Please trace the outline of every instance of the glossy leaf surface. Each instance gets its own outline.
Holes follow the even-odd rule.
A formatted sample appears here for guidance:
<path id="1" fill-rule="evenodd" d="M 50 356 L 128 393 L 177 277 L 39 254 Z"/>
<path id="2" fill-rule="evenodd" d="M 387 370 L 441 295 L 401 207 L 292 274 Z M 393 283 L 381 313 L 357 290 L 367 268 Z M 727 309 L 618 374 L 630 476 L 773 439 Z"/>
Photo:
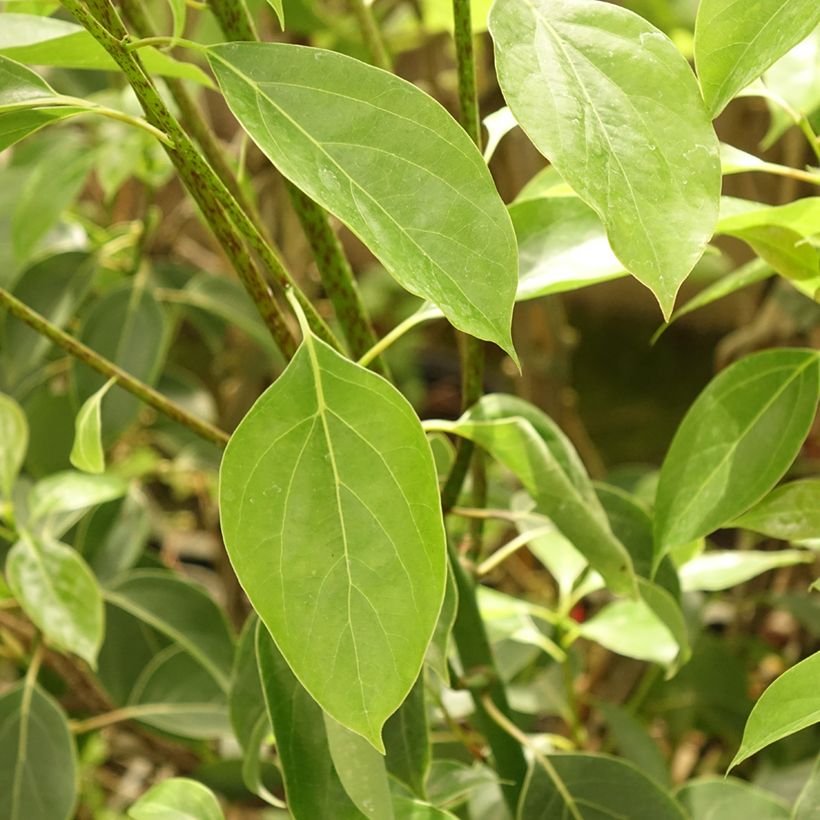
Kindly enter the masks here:
<path id="1" fill-rule="evenodd" d="M 626 269 L 654 292 L 666 318 L 671 314 L 678 288 L 700 258 L 716 224 L 721 176 L 717 140 L 689 65 L 669 39 L 642 18 L 615 5 L 587 0 L 498 0 L 489 17 L 500 84 L 508 104 L 527 135 L 577 193 L 603 219 L 612 248 Z"/>
<path id="2" fill-rule="evenodd" d="M 805 539 L 820 538 L 820 479 L 808 479 L 789 483 L 776 488 L 758 504 L 734 522 L 736 526 L 752 530 L 774 538 L 790 541 L 796 541 Z"/>
<path id="3" fill-rule="evenodd" d="M 730 769 L 778 740 L 816 723 L 820 720 L 820 692 L 817 684 L 820 679 L 820 652 L 817 652 L 794 666 L 778 677 L 763 693 L 755 704 L 746 724 L 741 745 L 731 764 Z"/>
<path id="4" fill-rule="evenodd" d="M 509 330 L 517 276 L 515 240 L 510 220 L 481 156 L 464 131 L 437 102 L 406 81 L 337 53 L 292 45 L 235 43 L 210 48 L 209 60 L 232 111 L 252 138 L 286 177 L 346 224 L 367 245 L 405 289 L 436 304 L 456 327 L 480 338 L 494 341 L 514 356 Z"/>
<path id="5" fill-rule="evenodd" d="M 68 820 L 73 817 L 76 794 L 76 752 L 65 714 L 52 698 L 36 686 L 28 688 L 19 683 L 0 697 L 0 815 L 7 820 Z"/>
<path id="6" fill-rule="evenodd" d="M 417 417 L 402 395 L 380 377 L 348 361 L 308 333 L 287 369 L 256 403 L 234 433 L 223 457 L 220 479 L 220 506 L 224 538 L 233 566 L 252 603 L 302 684 L 328 713 L 381 748 L 380 731 L 385 720 L 403 700 L 416 679 L 441 608 L 446 572 L 443 528 L 432 454 Z"/>
<path id="7" fill-rule="evenodd" d="M 664 551 L 712 532 L 743 513 L 764 496 L 781 478 L 796 456 L 811 426 L 817 408 L 819 359 L 815 351 L 795 349 L 778 349 L 754 354 L 732 365 L 712 380 L 691 407 L 678 429 L 663 464 L 657 493 L 655 527 L 656 550 Z"/>
<path id="8" fill-rule="evenodd" d="M 133 820 L 222 820 L 224 816 L 218 801 L 212 791 L 199 782 L 187 778 L 175 777 L 163 781 L 153 786 L 132 805 L 127 814 Z"/>
<path id="9" fill-rule="evenodd" d="M 695 33 L 695 61 L 706 104 L 713 117 L 717 116 L 729 101 L 800 41 L 807 37 L 820 22 L 820 9 L 814 0 L 757 0 L 751 3 L 739 3 L 732 0 L 701 0 L 698 10 Z"/>
<path id="10" fill-rule="evenodd" d="M 77 654 L 94 667 L 103 636 L 103 601 L 96 579 L 82 558 L 70 547 L 48 538 L 37 538 L 24 534 L 9 552 L 6 562 L 6 578 L 15 596 L 28 616 L 43 632 L 48 642 L 60 649 Z"/>

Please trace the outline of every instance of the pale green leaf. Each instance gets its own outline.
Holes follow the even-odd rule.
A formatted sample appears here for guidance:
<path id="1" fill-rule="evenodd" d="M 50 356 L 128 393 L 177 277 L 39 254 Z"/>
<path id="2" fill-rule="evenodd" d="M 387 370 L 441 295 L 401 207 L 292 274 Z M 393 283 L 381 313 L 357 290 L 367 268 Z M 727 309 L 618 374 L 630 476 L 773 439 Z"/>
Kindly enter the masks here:
<path id="1" fill-rule="evenodd" d="M 450 686 L 450 678 L 449 657 L 452 631 L 458 608 L 458 590 L 450 568 L 448 564 L 443 602 L 432 638 L 427 650 L 425 661 L 446 686 Z"/>
<path id="2" fill-rule="evenodd" d="M 128 810 L 128 816 L 134 820 L 223 820 L 224 814 L 213 792 L 201 783 L 187 778 L 175 777 L 163 781 L 153 786 L 138 799 Z"/>
<path id="3" fill-rule="evenodd" d="M 24 413 L 15 400 L 0 392 L 0 499 L 7 500 L 11 498 L 13 488 L 27 449 L 29 432 L 28 424 Z"/>
<path id="4" fill-rule="evenodd" d="M 347 795 L 333 765 L 322 710 L 299 683 L 262 623 L 257 628 L 257 654 L 265 700 L 277 742 L 279 760 L 283 775 L 289 812 L 295 820 L 314 820 L 331 816 L 336 820 L 361 820 L 365 817 Z"/>
<path id="5" fill-rule="evenodd" d="M 101 420 L 101 404 L 104 397 L 116 380 L 112 378 L 84 402 L 75 420 L 75 438 L 70 457 L 72 465 L 78 469 L 91 473 L 102 473 L 105 468 L 105 459 L 102 441 Z"/>
<path id="6" fill-rule="evenodd" d="M 537 760 L 531 765 L 518 808 L 517 820 L 554 820 L 559 817 L 577 820 L 599 820 L 628 818 L 632 820 L 687 820 L 684 812 L 665 790 L 630 763 L 604 755 L 574 754 L 550 755 L 549 760 L 554 771 L 555 780 Z"/>
<path id="7" fill-rule="evenodd" d="M 291 668 L 314 699 L 332 716 L 382 749 L 380 733 L 384 721 L 403 701 L 417 677 L 441 608 L 445 583 L 445 547 L 437 481 L 431 452 L 416 414 L 398 391 L 382 378 L 345 359 L 309 333 L 283 374 L 260 398 L 235 431 L 223 457 L 220 478 L 221 524 L 226 547 L 238 578 Z"/>
<path id="8" fill-rule="evenodd" d="M 516 246 L 510 220 L 479 151 L 452 117 L 428 95 L 400 78 L 335 52 L 284 44 L 233 43 L 209 48 L 210 62 L 229 105 L 246 131 L 286 177 L 346 224 L 367 245 L 405 289 L 436 304 L 458 329 L 497 343 L 514 357 L 510 328 L 516 281 Z"/>
<path id="9" fill-rule="evenodd" d="M 787 805 L 774 795 L 743 781 L 733 778 L 705 777 L 688 782 L 677 790 L 676 797 L 685 808 L 691 820 L 764 820 L 789 820 L 789 811 Z"/>
<path id="10" fill-rule="evenodd" d="M 391 796 L 384 756 L 362 737 L 339 723 L 325 712 L 324 719 L 327 736 L 328 746 L 335 770 L 347 794 L 364 816 L 376 820 L 394 820 Z"/>
<path id="11" fill-rule="evenodd" d="M 814 0 L 758 0 L 753 3 L 740 3 L 735 0 L 701 0 L 696 21 L 694 50 L 697 72 L 707 106 L 712 116 L 716 117 L 729 101 L 798 43 L 809 35 L 820 22 L 820 8 Z"/>
<path id="12" fill-rule="evenodd" d="M 482 121 L 487 133 L 487 137 L 484 148 L 483 154 L 485 162 L 489 163 L 502 139 L 518 125 L 508 106 L 503 107 L 486 116 Z"/>
<path id="13" fill-rule="evenodd" d="M 121 497 L 127 492 L 127 483 L 122 479 L 113 475 L 92 475 L 71 471 L 64 471 L 50 476 L 37 482 L 30 492 L 29 505 L 31 519 L 35 521 L 67 513 L 74 513 Z"/>
<path id="14" fill-rule="evenodd" d="M 720 145 L 722 170 L 724 175 L 730 175 L 749 172 L 765 172 L 778 176 L 798 178 L 802 181 L 811 182 L 816 185 L 820 185 L 820 175 L 769 162 L 726 143 Z"/>
<path id="15" fill-rule="evenodd" d="M 710 551 L 696 557 L 681 567 L 679 571 L 681 586 L 684 591 L 719 591 L 734 587 L 775 568 L 813 562 L 814 557 L 809 551 L 799 550 L 782 550 L 769 552 L 746 550 L 728 550 L 726 551 Z"/>
<path id="16" fill-rule="evenodd" d="M 425 678 L 423 670 L 403 704 L 387 721 L 384 728 L 384 739 L 386 750 L 386 758 L 385 763 L 390 774 L 409 787 L 420 798 L 425 798 L 425 781 L 429 769 L 431 753 L 425 694 Z"/>
<path id="17" fill-rule="evenodd" d="M 811 774 L 794 805 L 791 820 L 817 820 L 818 812 L 818 807 L 820 807 L 820 755 L 816 760 Z"/>
<path id="18" fill-rule="evenodd" d="M 519 246 L 519 283 L 515 301 L 521 301 L 552 293 L 568 291 L 625 276 L 624 266 L 613 253 L 602 224 L 596 213 L 579 199 L 571 197 L 547 197 L 522 200 L 509 207 Z"/>
<path id="19" fill-rule="evenodd" d="M 741 745 L 731 764 L 730 769 L 774 742 L 814 724 L 820 720 L 820 690 L 817 685 L 820 678 L 820 652 L 817 652 L 794 666 L 777 678 L 763 693 L 755 704 L 746 724 Z"/>
<path id="20" fill-rule="evenodd" d="M 103 638 L 104 628 L 104 616 L 102 595 L 94 575 L 83 560 L 73 549 L 48 537 L 38 538 L 24 533 L 7 555 L 5 572 L 8 583 L 23 610 L 44 634 L 47 642 L 59 649 L 75 653 L 94 667 Z"/>
<path id="21" fill-rule="evenodd" d="M 4 740 L 0 745 L 0 815 L 6 820 L 68 820 L 73 817 L 76 799 L 77 764 L 75 747 L 65 714 L 52 698 L 36 686 L 30 687 L 18 684 L 0 696 L 0 736 Z"/>
<path id="22" fill-rule="evenodd" d="M 817 407 L 820 358 L 814 350 L 776 349 L 753 354 L 732 365 L 712 380 L 691 407 L 678 429 L 663 464 L 656 498 L 655 517 L 656 555 L 661 556 L 671 547 L 694 540 L 723 526 L 753 506 L 780 480 L 795 458 L 812 424 Z"/>
<path id="23" fill-rule="evenodd" d="M 820 538 L 820 478 L 792 482 L 776 488 L 758 504 L 734 522 L 734 526 L 752 530 L 774 538 L 790 541 Z"/>
<path id="24" fill-rule="evenodd" d="M 234 642 L 223 612 L 203 589 L 168 572 L 156 570 L 138 570 L 130 573 L 106 590 L 105 595 L 107 601 L 147 624 L 180 645 L 202 665 L 226 693 L 229 689 L 234 650 Z"/>
<path id="25" fill-rule="evenodd" d="M 421 801 L 407 797 L 394 795 L 393 800 L 393 812 L 395 820 L 459 820 L 456 816 L 450 812 Z"/>
<path id="26" fill-rule="evenodd" d="M 490 17 L 500 84 L 508 105 L 531 140 L 586 203 L 602 217 L 613 251 L 626 269 L 655 293 L 665 317 L 670 316 L 678 289 L 702 255 L 716 223 L 721 180 L 718 143 L 691 70 L 670 39 L 636 14 L 614 5 L 593 0 L 497 0 Z"/>
<path id="27" fill-rule="evenodd" d="M 3 25 L 0 29 L 0 54 L 23 63 L 71 68 L 118 71 L 118 66 L 97 41 L 79 25 L 62 19 L 34 15 L 3 12 Z M 140 50 L 140 57 L 149 72 L 165 76 L 191 80 L 205 86 L 213 87 L 213 83 L 204 71 L 192 63 L 178 61 L 164 53 L 150 47 Z"/>
<path id="28" fill-rule="evenodd" d="M 285 14 L 283 6 L 283 0 L 266 0 L 273 10 L 282 29 L 284 30 L 285 26 Z"/>

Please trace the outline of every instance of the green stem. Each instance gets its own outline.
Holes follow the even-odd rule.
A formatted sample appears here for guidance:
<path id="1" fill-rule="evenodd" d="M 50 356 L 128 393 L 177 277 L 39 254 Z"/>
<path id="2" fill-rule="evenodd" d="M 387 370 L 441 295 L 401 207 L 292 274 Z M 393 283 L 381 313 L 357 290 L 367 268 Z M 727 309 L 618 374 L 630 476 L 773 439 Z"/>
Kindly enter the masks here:
<path id="1" fill-rule="evenodd" d="M 506 801 L 514 814 L 526 773 L 526 763 L 520 744 L 509 736 L 488 713 L 484 696 L 488 697 L 499 712 L 509 719 L 510 711 L 504 687 L 498 674 L 490 645 L 477 602 L 475 585 L 464 568 L 455 550 L 450 546 L 450 563 L 458 590 L 459 602 L 453 632 L 466 681 L 483 678 L 487 681 L 482 685 L 473 685 L 469 687 L 475 706 L 475 721 L 490 745 L 499 776 L 505 782 L 501 788 Z"/>
<path id="2" fill-rule="evenodd" d="M 227 444 L 229 437 L 227 433 L 192 415 L 151 387 L 132 376 L 115 364 L 97 353 L 47 320 L 4 289 L 0 288 L 0 305 L 16 318 L 23 322 L 56 344 L 78 360 L 86 364 L 109 379 L 113 379 L 123 388 L 168 417 L 182 424 L 203 438 L 223 447 Z"/>
<path id="3" fill-rule="evenodd" d="M 324 287 L 334 307 L 335 312 L 354 357 L 360 357 L 378 341 L 364 305 L 349 263 L 324 209 L 288 180 L 285 180 L 288 195 L 310 246 Z M 244 4 L 225 0 L 211 0 L 211 5 L 225 36 L 233 40 L 257 40 L 252 18 Z M 381 361 L 373 368 L 388 376 L 386 365 Z M 302 302 L 302 306 L 307 310 L 309 306 Z"/>
<path id="4" fill-rule="evenodd" d="M 364 0 L 349 0 L 350 8 L 356 17 L 363 40 L 370 54 L 373 64 L 387 71 L 393 71 L 392 61 L 388 52 L 379 28 L 373 15 L 371 6 Z"/>
<path id="5" fill-rule="evenodd" d="M 470 0 L 453 0 L 454 36 L 457 64 L 459 105 L 462 125 L 478 148 L 482 150 L 482 139 L 476 85 L 476 75 L 473 33 L 472 29 Z"/>

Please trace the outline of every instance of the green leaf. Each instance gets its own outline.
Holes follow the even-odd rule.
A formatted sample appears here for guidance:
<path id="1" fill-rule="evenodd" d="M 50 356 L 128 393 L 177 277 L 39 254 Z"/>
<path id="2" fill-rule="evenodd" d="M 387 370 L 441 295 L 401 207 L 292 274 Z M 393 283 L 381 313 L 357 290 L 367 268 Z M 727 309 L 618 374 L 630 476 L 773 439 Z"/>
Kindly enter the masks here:
<path id="1" fill-rule="evenodd" d="M 163 310 L 150 290 L 138 286 L 117 290 L 96 301 L 85 322 L 80 337 L 84 343 L 135 377 L 151 385 L 156 384 L 165 358 L 169 327 Z M 115 385 L 102 408 L 101 421 L 105 444 L 110 444 L 137 419 L 141 405 L 140 400 L 120 387 Z M 85 401 L 102 388 L 106 381 L 105 377 L 83 364 L 77 363 L 74 370 L 74 381 L 79 399 Z"/>
<path id="2" fill-rule="evenodd" d="M 407 797 L 401 796 L 393 796 L 393 811 L 395 820 L 459 820 L 455 815 L 447 811 L 424 802 Z"/>
<path id="3" fill-rule="evenodd" d="M 712 380 L 691 407 L 678 429 L 662 466 L 655 507 L 656 555 L 661 556 L 669 549 L 712 532 L 746 511 L 763 497 L 782 477 L 798 453 L 814 419 L 818 398 L 818 378 L 820 359 L 814 350 L 780 349 L 760 352 L 733 364 Z"/>
<path id="4" fill-rule="evenodd" d="M 69 513 L 75 513 L 121 497 L 127 492 L 127 483 L 122 479 L 113 475 L 90 475 L 72 471 L 64 471 L 50 476 L 36 483 L 30 492 L 29 505 L 31 520 L 39 522 Z"/>
<path id="5" fill-rule="evenodd" d="M 628 271 L 655 293 L 665 317 L 670 316 L 678 289 L 702 255 L 717 220 L 721 176 L 718 143 L 691 70 L 670 39 L 637 15 L 617 6 L 590 0 L 499 0 L 490 14 L 490 30 L 495 44 L 497 72 L 504 97 L 529 138 L 585 202 L 602 218 L 614 253 Z"/>
<path id="6" fill-rule="evenodd" d="M 450 568 L 448 564 L 443 602 L 432 638 L 427 650 L 425 661 L 438 676 L 445 685 L 450 686 L 450 671 L 448 662 L 450 649 L 452 629 L 456 618 L 458 606 L 458 590 Z"/>
<path id="7" fill-rule="evenodd" d="M 20 605 L 29 617 L 43 632 L 48 642 L 59 649 L 75 653 L 94 667 L 104 634 L 104 616 L 102 595 L 94 575 L 83 560 L 73 549 L 48 537 L 39 538 L 23 533 L 20 539 L 10 550 L 6 560 L 5 572 L 8 583 Z"/>
<path id="8" fill-rule="evenodd" d="M 299 683 L 261 622 L 257 630 L 257 652 L 261 678 L 268 710 L 275 734 L 280 763 L 284 779 L 289 812 L 295 820 L 315 820 L 329 816 L 337 820 L 361 820 L 364 816 L 347 795 L 333 765 L 322 710 Z"/>
<path id="9" fill-rule="evenodd" d="M 386 750 L 386 764 L 388 772 L 409 787 L 418 797 L 425 798 L 425 782 L 430 764 L 430 744 L 425 697 L 424 669 L 402 705 L 387 721 L 384 728 L 384 739 Z"/>
<path id="10" fill-rule="evenodd" d="M 234 653 L 234 642 L 223 612 L 202 588 L 165 571 L 153 570 L 140 570 L 132 572 L 106 590 L 105 595 L 107 601 L 149 625 L 183 647 L 208 671 L 224 692 L 228 693 Z"/>
<path id="11" fill-rule="evenodd" d="M 514 357 L 510 328 L 517 276 L 516 246 L 510 220 L 481 155 L 464 131 L 436 101 L 414 86 L 393 75 L 337 53 L 287 44 L 234 43 L 209 48 L 209 59 L 225 97 L 238 120 L 277 168 L 290 180 L 347 225 L 367 245 L 405 289 L 436 304 L 457 328 L 480 338 L 494 341 Z"/>
<path id="12" fill-rule="evenodd" d="M 733 778 L 701 778 L 685 784 L 677 790 L 676 797 L 686 809 L 691 820 L 751 820 L 789 820 L 789 810 L 785 803 L 774 795 L 743 781 Z"/>
<path id="13" fill-rule="evenodd" d="M 0 746 L 0 815 L 7 820 L 67 820 L 75 814 L 77 768 L 76 752 L 65 714 L 52 698 L 36 686 L 29 687 L 19 684 L 0 696 L 0 737 L 4 738 Z"/>
<path id="14" fill-rule="evenodd" d="M 769 162 L 726 143 L 720 145 L 722 170 L 724 175 L 729 175 L 748 172 L 764 172 L 779 176 L 790 177 L 797 175 L 804 181 L 811 181 L 820 186 L 820 174 L 814 174 L 797 170 L 793 168 Z"/>
<path id="15" fill-rule="evenodd" d="M 717 116 L 729 101 L 800 41 L 807 37 L 820 22 L 820 8 L 814 0 L 760 0 L 751 5 L 728 0 L 701 0 L 696 21 L 694 49 L 697 71 L 707 107 L 713 117 Z"/>
<path id="16" fill-rule="evenodd" d="M 79 25 L 58 18 L 3 12 L 3 25 L 0 31 L 0 54 L 23 63 L 69 68 L 118 71 L 118 66 L 97 41 Z M 178 61 L 164 53 L 150 47 L 140 50 L 140 57 L 149 72 L 163 76 L 187 79 L 208 87 L 213 87 L 213 83 L 204 71 L 192 63 Z"/>
<path id="17" fill-rule="evenodd" d="M 794 666 L 777 678 L 763 693 L 755 704 L 746 724 L 741 745 L 730 766 L 729 770 L 774 742 L 820 721 L 820 694 L 817 683 L 820 678 L 820 652 L 817 652 Z"/>
<path id="18" fill-rule="evenodd" d="M 364 816 L 380 820 L 394 820 L 390 789 L 384 757 L 369 743 L 363 737 L 338 723 L 325 712 L 324 719 L 327 736 L 328 746 L 335 770 L 347 794 Z"/>
<path id="19" fill-rule="evenodd" d="M 818 756 L 811 774 L 794 805 L 791 820 L 816 820 L 817 816 L 817 807 L 820 806 L 820 756 Z"/>
<path id="20" fill-rule="evenodd" d="M 85 401 L 78 414 L 75 421 L 75 438 L 70 456 L 71 464 L 78 469 L 86 472 L 99 474 L 105 471 L 105 460 L 101 427 L 101 403 L 108 390 L 115 384 L 116 380 L 111 379 Z"/>
<path id="21" fill-rule="evenodd" d="M 794 542 L 800 540 L 820 537 L 820 478 L 792 482 L 776 488 L 757 505 L 734 521 L 732 525 L 761 533 L 770 537 Z"/>
<path id="22" fill-rule="evenodd" d="M 7 500 L 11 498 L 13 488 L 24 459 L 28 444 L 29 429 L 25 414 L 15 400 L 0 392 L 0 500 Z"/>
<path id="23" fill-rule="evenodd" d="M 521 200 L 509 207 L 519 245 L 519 284 L 515 300 L 520 301 L 548 294 L 570 291 L 627 275 L 623 265 L 613 253 L 602 224 L 595 212 L 577 198 L 551 198 Z"/>
<path id="24" fill-rule="evenodd" d="M 617 594 L 635 594 L 635 584 L 631 558 L 622 543 L 613 535 L 608 522 L 579 460 L 566 439 L 543 414 L 519 400 L 489 395 L 484 398 L 455 422 L 443 421 L 427 422 L 428 429 L 437 429 L 470 439 L 486 450 L 515 474 L 535 501 L 538 512 L 549 517 L 557 527 L 603 576 L 611 590 Z M 501 413 L 516 410 L 520 415 L 504 417 Z"/>
<path id="25" fill-rule="evenodd" d="M 530 768 L 518 808 L 517 820 L 554 820 L 559 817 L 580 820 L 588 818 L 598 820 L 624 818 L 631 820 L 685 820 L 685 813 L 661 787 L 631 764 L 624 761 L 602 755 L 574 754 L 550 755 L 549 760 L 557 777 L 557 783 L 537 760 Z"/>
<path id="26" fill-rule="evenodd" d="M 172 37 L 179 38 L 183 36 L 187 17 L 187 5 L 186 0 L 168 0 L 172 21 Z"/>
<path id="27" fill-rule="evenodd" d="M 430 449 L 416 414 L 401 394 L 381 377 L 345 359 L 307 332 L 302 344 L 281 377 L 260 398 L 235 431 L 224 454 L 220 476 L 221 524 L 226 547 L 239 581 L 297 677 L 324 710 L 383 750 L 380 734 L 384 721 L 399 706 L 416 680 L 441 608 L 445 583 L 445 545 L 436 475 Z"/>
<path id="28" fill-rule="evenodd" d="M 285 30 L 285 14 L 283 6 L 283 0 L 267 0 L 268 3 L 273 10 L 282 29 Z"/>
<path id="29" fill-rule="evenodd" d="M 142 795 L 128 810 L 128 816 L 134 820 L 223 820 L 224 815 L 214 793 L 201 783 L 187 778 L 174 777 L 163 781 L 155 785 Z"/>

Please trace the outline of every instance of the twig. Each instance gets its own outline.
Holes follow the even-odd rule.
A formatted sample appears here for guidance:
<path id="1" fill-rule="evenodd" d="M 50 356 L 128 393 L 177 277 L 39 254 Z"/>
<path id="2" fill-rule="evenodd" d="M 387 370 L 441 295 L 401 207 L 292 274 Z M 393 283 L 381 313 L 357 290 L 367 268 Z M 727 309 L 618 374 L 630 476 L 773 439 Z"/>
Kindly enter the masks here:
<path id="1" fill-rule="evenodd" d="M 382 36 L 371 9 L 371 5 L 365 0 L 349 0 L 350 8 L 356 17 L 363 40 L 371 56 L 373 64 L 387 71 L 392 71 L 392 61 L 389 55 Z"/>
<path id="2" fill-rule="evenodd" d="M 209 423 L 190 414 L 186 410 L 151 387 L 128 373 L 75 338 L 66 333 L 4 289 L 0 288 L 0 306 L 6 308 L 8 312 L 62 348 L 74 357 L 108 378 L 116 380 L 117 384 L 168 417 L 182 424 L 203 438 L 221 447 L 226 446 L 230 435 Z"/>

